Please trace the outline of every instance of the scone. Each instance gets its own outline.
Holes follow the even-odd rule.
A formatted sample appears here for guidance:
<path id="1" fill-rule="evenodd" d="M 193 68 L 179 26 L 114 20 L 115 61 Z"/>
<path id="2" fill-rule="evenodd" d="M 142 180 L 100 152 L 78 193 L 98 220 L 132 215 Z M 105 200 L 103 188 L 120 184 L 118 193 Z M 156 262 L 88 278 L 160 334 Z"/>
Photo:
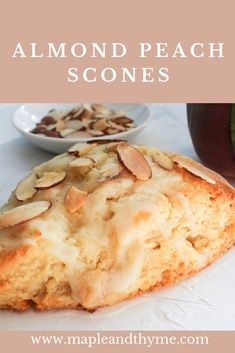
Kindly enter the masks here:
<path id="1" fill-rule="evenodd" d="M 171 153 L 164 153 L 156 149 L 142 146 L 132 146 L 122 141 L 100 141 L 100 143 L 78 143 L 67 152 L 35 168 L 30 175 L 21 181 L 0 213 L 0 308 L 9 308 L 22 311 L 32 306 L 38 310 L 70 308 L 84 308 L 90 310 L 115 303 L 153 289 L 172 284 L 201 270 L 219 257 L 235 243 L 235 192 L 233 187 L 222 177 L 189 158 Z"/>

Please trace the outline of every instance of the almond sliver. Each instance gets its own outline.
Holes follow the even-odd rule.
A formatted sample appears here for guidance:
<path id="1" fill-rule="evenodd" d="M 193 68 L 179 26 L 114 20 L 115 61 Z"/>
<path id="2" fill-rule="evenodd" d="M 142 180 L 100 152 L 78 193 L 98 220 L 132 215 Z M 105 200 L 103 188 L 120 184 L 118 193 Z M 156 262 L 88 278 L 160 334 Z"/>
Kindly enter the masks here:
<path id="1" fill-rule="evenodd" d="M 62 172 L 64 171 L 60 172 L 45 172 L 42 177 L 39 178 L 36 182 L 34 187 L 36 188 L 34 189 L 41 190 L 48 189 L 56 186 L 63 182 L 66 177 L 66 172 Z"/>
<path id="2" fill-rule="evenodd" d="M 85 143 L 78 143 L 69 148 L 68 153 L 71 153 L 77 155 L 82 156 L 91 151 L 97 144 L 98 143 L 89 143 L 91 144 Z"/>
<path id="3" fill-rule="evenodd" d="M 74 130 L 69 128 L 68 128 L 61 130 L 60 133 L 61 136 L 64 137 L 74 132 Z"/>
<path id="4" fill-rule="evenodd" d="M 219 174 L 214 171 L 195 161 L 191 159 L 189 159 L 185 157 L 179 156 L 174 156 L 174 161 L 190 172 L 211 184 L 221 183 L 223 185 L 227 187 L 235 194 L 235 190 L 233 186 L 223 177 Z"/>
<path id="5" fill-rule="evenodd" d="M 101 104 L 96 103 L 92 104 L 93 111 L 94 109 L 96 113 L 101 114 L 105 116 L 106 116 L 110 115 L 111 111 L 103 105 Z"/>
<path id="6" fill-rule="evenodd" d="M 87 138 L 94 137 L 91 134 L 85 131 L 75 131 L 71 133 L 66 136 L 66 138 Z"/>
<path id="7" fill-rule="evenodd" d="M 173 161 L 170 157 L 165 154 L 161 153 L 162 154 L 156 154 L 153 159 L 154 159 L 154 160 L 158 165 L 164 169 L 168 170 L 172 170 L 173 168 Z"/>
<path id="8" fill-rule="evenodd" d="M 30 203 L 20 206 L 16 207 L 1 214 L 0 215 L 0 229 L 1 229 L 18 225 L 24 223 L 33 219 L 39 216 L 45 212 L 51 207 L 51 203 L 48 201 L 39 201 Z"/>
<path id="9" fill-rule="evenodd" d="M 192 160 L 187 160 L 189 159 L 180 156 L 176 156 L 175 155 L 174 160 L 177 164 L 191 173 L 196 176 L 206 181 L 211 184 L 216 184 L 216 180 L 212 177 L 212 174 L 210 170 L 202 165 Z"/>
<path id="10" fill-rule="evenodd" d="M 143 180 L 144 181 L 149 179 L 152 175 L 152 170 L 144 156 L 141 152 L 132 146 L 131 146 L 126 143 L 120 143 L 117 147 L 117 151 L 119 159 L 124 166 L 139 180 Z"/>
<path id="11" fill-rule="evenodd" d="M 93 166 L 94 162 L 95 163 L 91 158 L 87 157 L 79 157 L 81 158 L 76 158 L 76 159 L 70 162 L 69 167 L 77 167 L 75 168 L 84 167 L 89 167 Z"/>
<path id="12" fill-rule="evenodd" d="M 100 170 L 100 174 L 98 178 L 97 179 L 98 182 L 102 182 L 112 180 L 118 178 L 121 173 L 123 169 L 118 160 L 115 161 L 113 160 L 109 161 L 106 161 L 108 162 L 104 163 Z"/>
<path id="13" fill-rule="evenodd" d="M 16 188 L 15 195 L 18 201 L 25 201 L 34 196 L 37 192 L 37 191 L 34 187 L 35 184 L 37 179 L 36 173 L 32 173 L 24 178 L 21 182 L 19 182 Z"/>
<path id="14" fill-rule="evenodd" d="M 83 205 L 87 197 L 88 193 L 84 191 L 82 191 L 73 186 L 68 190 L 68 191 L 65 197 L 64 202 L 65 206 L 68 211 L 68 212 L 73 213 L 79 210 Z"/>

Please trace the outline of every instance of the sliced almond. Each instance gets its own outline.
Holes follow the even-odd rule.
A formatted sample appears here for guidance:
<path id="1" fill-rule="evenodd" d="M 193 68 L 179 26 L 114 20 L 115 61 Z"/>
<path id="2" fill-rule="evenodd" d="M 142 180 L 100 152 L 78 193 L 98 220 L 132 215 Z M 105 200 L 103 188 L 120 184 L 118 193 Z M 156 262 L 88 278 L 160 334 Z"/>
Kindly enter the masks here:
<path id="1" fill-rule="evenodd" d="M 44 136 L 45 135 L 48 137 L 56 138 L 60 138 L 60 136 L 59 132 L 52 130 L 54 131 L 50 130 L 45 130 L 44 132 Z"/>
<path id="2" fill-rule="evenodd" d="M 79 120 L 70 120 L 65 122 L 65 126 L 67 129 L 78 130 L 82 128 L 83 128 L 83 123 Z"/>
<path id="3" fill-rule="evenodd" d="M 110 160 L 112 161 L 108 161 L 101 167 L 99 176 L 97 179 L 98 182 L 102 182 L 112 180 L 118 178 L 121 173 L 123 169 L 118 160 L 116 161 Z"/>
<path id="4" fill-rule="evenodd" d="M 69 115 L 73 115 L 74 114 L 82 109 L 83 109 L 83 105 L 77 105 L 79 106 L 74 106 L 76 107 L 72 108 L 72 110 L 68 111 L 68 113 Z"/>
<path id="5" fill-rule="evenodd" d="M 95 116 L 96 119 L 105 119 L 109 118 L 109 115 L 105 114 L 96 113 Z"/>
<path id="6" fill-rule="evenodd" d="M 96 165 L 103 162 L 107 157 L 107 153 L 106 153 L 103 151 L 99 149 L 99 150 L 92 151 L 87 154 L 86 157 L 90 158 L 92 161 L 94 165 Z"/>
<path id="7" fill-rule="evenodd" d="M 142 153 L 132 146 L 131 146 L 126 143 L 120 143 L 117 147 L 117 151 L 119 159 L 124 166 L 139 180 L 143 180 L 144 181 L 149 179 L 152 175 L 152 171 L 147 161 Z"/>
<path id="8" fill-rule="evenodd" d="M 122 117 L 118 117 L 113 119 L 113 121 L 117 124 L 124 125 L 133 123 L 133 120 L 127 117 L 123 116 Z"/>
<path id="9" fill-rule="evenodd" d="M 84 108 L 82 107 L 77 107 L 74 111 L 73 109 L 72 119 L 77 118 L 81 115 L 84 110 Z"/>
<path id="10" fill-rule="evenodd" d="M 60 134 L 63 138 L 64 137 L 74 132 L 74 130 L 72 129 L 67 128 L 62 130 L 61 129 Z"/>
<path id="11" fill-rule="evenodd" d="M 179 156 L 175 156 L 174 159 L 175 162 L 181 167 L 185 169 L 189 172 L 198 177 L 206 181 L 211 184 L 216 184 L 216 180 L 212 177 L 212 174 L 210 170 L 199 163 L 196 162 L 187 158 Z"/>
<path id="12" fill-rule="evenodd" d="M 211 184 L 216 184 L 216 182 L 220 183 L 225 186 L 228 187 L 234 194 L 235 190 L 234 187 L 224 178 L 219 174 L 214 171 L 195 161 L 191 159 L 181 156 L 174 156 L 174 161 L 182 167 L 190 172 Z"/>
<path id="13" fill-rule="evenodd" d="M 56 121 L 52 116 L 49 115 L 45 116 L 43 119 L 42 117 L 41 124 L 45 125 L 49 125 L 57 123 L 56 122 Z"/>
<path id="14" fill-rule="evenodd" d="M 38 190 L 43 190 L 48 189 L 54 187 L 58 185 L 65 180 L 66 176 L 66 172 L 62 171 L 60 172 L 45 172 L 42 177 L 39 178 L 36 182 L 34 187 Z"/>
<path id="15" fill-rule="evenodd" d="M 156 154 L 154 157 L 154 161 L 161 167 L 167 170 L 172 170 L 173 168 L 173 164 L 174 164 L 172 159 L 168 156 L 166 154 L 160 153 L 162 154 Z"/>
<path id="16" fill-rule="evenodd" d="M 80 120 L 88 119 L 92 120 L 94 116 L 94 112 L 93 111 L 89 111 L 85 109 L 84 109 L 82 113 L 78 118 Z"/>
<path id="17" fill-rule="evenodd" d="M 81 120 L 81 121 L 83 128 L 87 129 L 87 128 L 91 127 L 93 120 L 90 118 L 85 118 Z"/>
<path id="18" fill-rule="evenodd" d="M 33 219 L 39 216 L 45 212 L 51 207 L 51 203 L 48 201 L 39 201 L 30 203 L 20 206 L 16 207 L 1 214 L 0 215 L 0 229 L 1 229 L 18 225 L 24 223 Z"/>
<path id="19" fill-rule="evenodd" d="M 82 156 L 91 151 L 97 144 L 97 143 L 78 143 L 69 148 L 68 153 L 71 153 L 75 155 Z"/>
<path id="20" fill-rule="evenodd" d="M 82 167 L 90 167 L 94 165 L 95 161 L 88 157 L 79 157 L 81 158 L 77 158 L 69 163 L 69 167 L 73 167 L 77 168 Z"/>
<path id="21" fill-rule="evenodd" d="M 93 136 L 89 133 L 85 131 L 75 131 L 71 133 L 66 136 L 68 138 L 89 138 Z"/>
<path id="22" fill-rule="evenodd" d="M 72 117 L 69 113 L 68 115 L 65 115 L 64 119 L 63 117 L 64 121 L 68 121 L 72 119 Z"/>
<path id="23" fill-rule="evenodd" d="M 38 134 L 44 134 L 44 133 L 46 129 L 46 125 L 37 124 L 37 125 L 32 131 L 31 129 L 31 133 Z"/>
<path id="24" fill-rule="evenodd" d="M 35 173 L 32 173 L 24 178 L 21 182 L 19 182 L 16 188 L 15 195 L 18 201 L 25 201 L 33 197 L 37 192 L 37 191 L 34 187 L 37 177 Z"/>
<path id="25" fill-rule="evenodd" d="M 56 121 L 64 117 L 64 112 L 62 111 L 57 110 L 53 110 L 48 113 L 50 113 L 50 117 L 51 115 Z"/>
<path id="26" fill-rule="evenodd" d="M 79 210 L 83 205 L 87 197 L 88 193 L 84 191 L 82 191 L 72 186 L 67 193 L 65 197 L 64 202 L 66 209 L 71 213 L 73 213 Z"/>
<path id="27" fill-rule="evenodd" d="M 64 129 L 65 129 L 66 126 L 64 120 L 60 119 L 59 119 L 56 125 L 56 131 L 59 132 Z"/>
<path id="28" fill-rule="evenodd" d="M 53 124 L 47 125 L 46 129 L 49 131 L 51 131 L 55 129 L 56 129 L 57 123 Z"/>
<path id="29" fill-rule="evenodd" d="M 130 128 L 135 128 L 137 126 L 136 123 L 132 122 L 134 123 L 129 123 L 125 125 L 125 127 Z"/>
<path id="30" fill-rule="evenodd" d="M 100 119 L 98 120 L 94 123 L 92 125 L 92 129 L 99 130 L 103 131 L 104 130 L 109 127 L 109 125 L 107 121 L 105 120 L 107 119 Z"/>
<path id="31" fill-rule="evenodd" d="M 99 130 L 95 130 L 89 129 L 86 131 L 93 136 L 103 136 L 104 134 L 105 133 Z"/>
<path id="32" fill-rule="evenodd" d="M 125 131 L 125 128 L 123 126 L 119 125 L 112 121 L 109 122 L 110 127 L 114 128 L 120 131 Z"/>
<path id="33" fill-rule="evenodd" d="M 85 103 L 84 102 L 83 107 L 86 111 L 94 113 L 92 112 L 94 112 L 92 108 L 92 105 L 88 103 Z"/>
<path id="34" fill-rule="evenodd" d="M 101 104 L 92 104 L 92 107 L 95 112 L 104 116 L 107 116 L 111 114 L 111 113 L 110 109 L 109 109 L 103 105 Z"/>
<path id="35" fill-rule="evenodd" d="M 108 144 L 107 147 L 107 151 L 110 152 L 117 152 L 117 148 L 118 144 L 122 143 L 120 142 L 112 142 Z"/>
<path id="36" fill-rule="evenodd" d="M 117 134 L 120 133 L 120 130 L 112 127 L 108 128 L 105 130 L 105 132 L 106 134 L 111 135 Z"/>
<path id="37" fill-rule="evenodd" d="M 113 119 L 123 117 L 127 117 L 128 113 L 127 115 L 127 112 L 123 111 L 115 111 L 117 112 L 112 112 L 112 114 L 108 117 L 111 119 Z"/>
<path id="38" fill-rule="evenodd" d="M 108 139 L 91 140 L 87 141 L 88 144 L 92 143 L 101 144 L 109 144 L 114 142 L 118 142 L 118 143 L 122 142 L 126 142 L 126 140 L 118 139 L 110 139 L 112 138 Z"/>

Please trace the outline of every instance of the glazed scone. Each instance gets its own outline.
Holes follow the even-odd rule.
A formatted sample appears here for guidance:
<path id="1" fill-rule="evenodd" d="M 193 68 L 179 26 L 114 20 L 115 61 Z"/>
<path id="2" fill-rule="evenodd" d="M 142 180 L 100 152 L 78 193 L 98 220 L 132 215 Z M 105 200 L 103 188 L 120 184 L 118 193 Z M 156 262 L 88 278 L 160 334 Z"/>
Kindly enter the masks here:
<path id="1" fill-rule="evenodd" d="M 142 146 L 131 146 L 124 142 L 104 142 L 99 144 L 89 143 L 77 144 L 65 153 L 35 168 L 30 175 L 17 185 L 8 202 L 1 210 L 0 217 L 0 308 L 8 308 L 22 311 L 32 306 L 38 310 L 70 308 L 84 308 L 90 310 L 109 305 L 159 287 L 170 285 L 201 270 L 215 260 L 235 243 L 235 192 L 232 186 L 222 177 L 190 159 L 173 153 L 164 153 L 156 149 Z"/>

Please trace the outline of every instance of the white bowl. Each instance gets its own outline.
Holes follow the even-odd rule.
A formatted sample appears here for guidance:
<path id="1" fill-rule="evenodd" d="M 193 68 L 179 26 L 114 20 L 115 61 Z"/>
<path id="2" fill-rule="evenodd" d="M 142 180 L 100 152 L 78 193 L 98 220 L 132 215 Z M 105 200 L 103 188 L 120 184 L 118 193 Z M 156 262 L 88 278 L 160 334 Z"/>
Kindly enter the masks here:
<path id="1" fill-rule="evenodd" d="M 89 140 L 89 138 L 55 138 L 34 134 L 30 132 L 43 117 L 52 109 L 64 110 L 71 109 L 80 103 L 61 104 L 55 103 L 41 103 L 43 104 L 34 103 L 32 104 L 24 104 L 15 112 L 12 121 L 14 126 L 22 135 L 26 139 L 38 147 L 57 154 L 65 152 L 71 146 L 78 142 L 84 142 Z M 137 126 L 127 131 L 112 135 L 90 138 L 90 140 L 109 139 L 122 139 L 129 140 L 134 137 L 147 125 L 151 118 L 151 112 L 149 108 L 146 104 L 130 104 L 120 103 L 108 104 L 104 103 L 105 106 L 115 110 L 122 110 L 126 112 L 130 118 L 134 120 Z"/>

